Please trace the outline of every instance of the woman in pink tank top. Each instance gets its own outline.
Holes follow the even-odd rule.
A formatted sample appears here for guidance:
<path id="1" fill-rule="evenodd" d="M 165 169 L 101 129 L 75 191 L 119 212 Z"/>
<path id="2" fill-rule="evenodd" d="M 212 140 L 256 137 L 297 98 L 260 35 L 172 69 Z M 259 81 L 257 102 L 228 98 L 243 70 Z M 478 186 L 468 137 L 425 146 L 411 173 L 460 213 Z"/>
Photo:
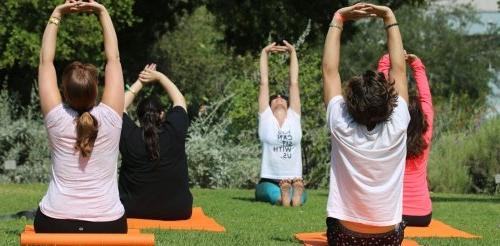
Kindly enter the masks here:
<path id="1" fill-rule="evenodd" d="M 427 179 L 427 167 L 432 135 L 434 110 L 433 110 L 431 94 L 424 64 L 415 54 L 406 54 L 405 56 L 407 63 L 412 70 L 418 95 L 411 95 L 409 102 L 409 110 L 411 118 L 408 128 L 407 135 L 407 152 L 403 191 L 403 220 L 410 226 L 429 226 L 432 216 L 432 208 Z M 389 55 L 385 54 L 379 61 L 378 70 L 382 72 L 387 76 L 391 65 Z"/>
<path id="2" fill-rule="evenodd" d="M 117 180 L 117 168 L 118 150 L 122 121 L 122 115 L 124 104 L 124 88 L 122 71 L 119 57 L 117 37 L 110 17 L 105 7 L 92 0 L 87 1 L 67 1 L 54 9 L 44 32 L 40 54 L 40 60 L 38 77 L 40 101 L 51 149 L 52 175 L 47 192 L 40 203 L 34 221 L 35 231 L 45 233 L 127 233 L 127 227 L 124 209 L 119 199 Z M 96 106 L 96 100 L 98 93 L 98 73 L 95 65 L 73 62 L 66 67 L 62 75 L 62 91 L 65 97 L 63 102 L 58 88 L 56 71 L 54 63 L 58 27 L 65 13 L 92 12 L 98 15 L 103 31 L 106 61 L 104 90 L 101 103 Z"/>

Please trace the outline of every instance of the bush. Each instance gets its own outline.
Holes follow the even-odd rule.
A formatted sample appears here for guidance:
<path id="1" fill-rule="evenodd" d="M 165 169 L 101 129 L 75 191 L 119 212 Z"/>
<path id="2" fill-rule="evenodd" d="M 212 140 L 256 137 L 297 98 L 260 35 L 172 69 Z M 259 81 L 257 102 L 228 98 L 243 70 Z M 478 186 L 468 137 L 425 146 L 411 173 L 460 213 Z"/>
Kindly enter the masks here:
<path id="1" fill-rule="evenodd" d="M 48 182 L 49 178 L 50 154 L 46 131 L 42 123 L 42 120 L 35 107 L 38 107 L 38 103 L 32 103 L 38 101 L 37 97 L 32 95 L 31 105 L 36 106 L 25 108 L 18 107 L 17 101 L 9 97 L 6 90 L 0 91 L 0 100 L 3 102 L 0 106 L 0 124 L 2 127 L 0 130 L 0 164 L 2 164 L 0 168 L 0 182 L 7 182 L 23 183 L 32 182 Z M 7 160 L 15 160 L 18 165 L 16 170 L 4 170 L 3 162 Z M 21 115 L 15 119 L 14 115 Z"/>
<path id="2" fill-rule="evenodd" d="M 479 129 L 461 132 L 443 134 L 441 138 L 434 142 L 431 153 L 429 163 L 429 177 L 431 190 L 438 192 L 477 193 L 493 193 L 495 189 L 495 184 L 494 175 L 500 173 L 500 117 L 486 121 Z"/>
<path id="3" fill-rule="evenodd" d="M 249 132 L 242 132 L 239 137 L 250 140 L 247 142 L 242 141 L 238 143 L 227 137 L 227 128 L 231 122 L 224 112 L 217 116 L 218 109 L 225 106 L 226 100 L 222 100 L 207 108 L 207 114 L 203 114 L 194 121 L 189 129 L 186 151 L 188 160 L 189 174 L 191 185 L 204 188 L 253 188 L 258 180 L 260 163 L 260 153 L 258 143 L 252 137 L 248 137 Z"/>

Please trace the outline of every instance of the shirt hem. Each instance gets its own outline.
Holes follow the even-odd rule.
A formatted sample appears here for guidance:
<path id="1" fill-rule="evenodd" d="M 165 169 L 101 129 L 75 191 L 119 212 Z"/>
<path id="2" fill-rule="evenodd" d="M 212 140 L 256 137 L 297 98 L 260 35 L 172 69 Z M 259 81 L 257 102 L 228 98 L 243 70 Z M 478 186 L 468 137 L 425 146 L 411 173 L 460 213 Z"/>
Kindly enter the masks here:
<path id="1" fill-rule="evenodd" d="M 328 217 L 337 218 L 335 219 L 342 220 L 352 222 L 359 223 L 372 226 L 388 226 L 400 224 L 402 220 L 402 215 L 400 219 L 395 219 L 388 221 L 382 221 L 378 222 L 370 221 L 365 219 L 354 217 L 349 216 L 335 213 L 332 213 L 328 212 Z"/>
<path id="2" fill-rule="evenodd" d="M 261 175 L 260 178 L 275 179 L 287 179 L 302 178 L 302 175 L 298 175 L 297 177 L 297 175 L 285 176 L 277 176 L 265 175 Z"/>
<path id="3" fill-rule="evenodd" d="M 107 222 L 114 221 L 119 219 L 125 215 L 125 211 L 124 208 L 120 215 L 98 218 L 85 218 L 68 215 L 65 216 L 60 214 L 57 214 L 49 212 L 40 204 L 39 207 L 40 211 L 45 215 L 49 217 L 54 219 L 67 220 L 77 220 L 93 222 Z M 100 214 L 97 211 L 96 214 Z"/>

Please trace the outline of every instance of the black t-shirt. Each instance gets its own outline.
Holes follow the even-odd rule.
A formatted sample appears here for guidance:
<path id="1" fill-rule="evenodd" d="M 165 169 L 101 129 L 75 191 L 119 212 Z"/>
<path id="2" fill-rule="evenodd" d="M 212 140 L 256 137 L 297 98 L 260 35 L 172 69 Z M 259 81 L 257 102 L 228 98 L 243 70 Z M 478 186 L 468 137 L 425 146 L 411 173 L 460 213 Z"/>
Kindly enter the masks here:
<path id="1" fill-rule="evenodd" d="M 181 106 L 175 106 L 167 112 L 166 119 L 159 129 L 160 158 L 156 161 L 150 160 L 143 137 L 143 131 L 127 114 L 123 114 L 123 123 L 119 148 L 122 156 L 122 164 L 120 169 L 119 184 L 120 198 L 125 208 L 128 217 L 137 218 L 163 219 L 165 220 L 186 219 L 191 216 L 192 202 L 192 196 L 189 189 L 189 184 L 185 145 L 186 138 L 189 121 L 186 111 Z"/>

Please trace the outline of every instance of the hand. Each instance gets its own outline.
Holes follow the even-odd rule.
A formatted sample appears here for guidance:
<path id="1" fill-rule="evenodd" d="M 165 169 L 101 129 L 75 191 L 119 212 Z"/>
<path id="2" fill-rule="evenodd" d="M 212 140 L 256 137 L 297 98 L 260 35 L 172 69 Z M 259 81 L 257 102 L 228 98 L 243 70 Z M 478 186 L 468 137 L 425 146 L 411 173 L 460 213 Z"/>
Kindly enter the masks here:
<path id="1" fill-rule="evenodd" d="M 64 4 L 59 5 L 54 9 L 53 16 L 57 17 L 61 17 L 63 15 L 70 13 L 74 13 L 79 11 L 78 8 L 80 1 L 70 0 L 66 0 Z"/>
<path id="2" fill-rule="evenodd" d="M 157 71 L 156 70 L 156 64 L 147 64 L 144 69 L 139 75 L 139 80 L 140 82 L 145 84 L 150 83 L 154 81 L 158 81 L 161 77 L 163 74 Z"/>
<path id="3" fill-rule="evenodd" d="M 156 71 L 156 67 L 157 65 L 153 63 L 149 64 L 147 64 L 144 68 L 139 75 L 139 76 L 138 80 L 142 83 L 144 84 L 149 83 L 153 81 L 155 80 L 142 80 L 141 78 L 141 74 L 144 75 L 145 75 L 147 70 Z"/>
<path id="4" fill-rule="evenodd" d="M 364 11 L 365 11 L 375 17 L 379 17 L 385 19 L 389 17 L 394 14 L 390 8 L 386 6 L 370 4 L 366 3 L 365 6 Z"/>
<path id="5" fill-rule="evenodd" d="M 78 0 L 79 4 L 78 7 L 79 11 L 84 12 L 91 12 L 100 13 L 106 10 L 106 8 L 101 4 L 93 0 L 84 1 Z"/>
<path id="6" fill-rule="evenodd" d="M 357 3 L 357 4 L 339 9 L 336 13 L 340 14 L 345 21 L 350 20 L 357 20 L 361 18 L 368 17 L 375 17 L 374 13 L 370 13 L 367 11 L 368 7 L 368 4 L 364 3 Z"/>
<path id="7" fill-rule="evenodd" d="M 285 43 L 286 51 L 291 54 L 296 52 L 295 47 L 287 41 L 285 40 L 283 40 L 284 45 Z M 281 47 L 283 46 L 279 46 L 277 47 Z"/>
<path id="8" fill-rule="evenodd" d="M 263 48 L 262 52 L 266 54 L 280 52 L 287 52 L 288 50 L 287 46 L 280 46 L 276 45 L 276 42 L 274 42 L 268 45 L 264 48 Z"/>
<path id="9" fill-rule="evenodd" d="M 412 54 L 405 54 L 405 59 L 407 63 L 411 63 L 417 59 L 419 59 L 416 55 Z"/>

